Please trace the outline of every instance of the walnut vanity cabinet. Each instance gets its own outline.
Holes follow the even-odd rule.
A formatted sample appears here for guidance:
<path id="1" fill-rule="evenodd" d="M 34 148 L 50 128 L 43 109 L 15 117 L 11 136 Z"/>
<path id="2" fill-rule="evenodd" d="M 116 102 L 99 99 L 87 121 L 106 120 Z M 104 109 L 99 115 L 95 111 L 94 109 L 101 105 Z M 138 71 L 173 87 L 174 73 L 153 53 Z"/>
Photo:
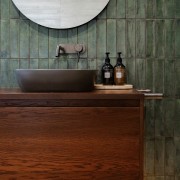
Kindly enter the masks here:
<path id="1" fill-rule="evenodd" d="M 67 179 L 80 179 L 84 180 L 88 179 L 119 180 L 143 180 L 143 117 L 144 107 L 143 102 L 144 96 L 134 90 L 126 90 L 116 91 L 102 90 L 90 92 L 74 93 L 23 93 L 18 90 L 0 90 L 0 179 L 4 180 L 13 178 L 20 179 Z"/>

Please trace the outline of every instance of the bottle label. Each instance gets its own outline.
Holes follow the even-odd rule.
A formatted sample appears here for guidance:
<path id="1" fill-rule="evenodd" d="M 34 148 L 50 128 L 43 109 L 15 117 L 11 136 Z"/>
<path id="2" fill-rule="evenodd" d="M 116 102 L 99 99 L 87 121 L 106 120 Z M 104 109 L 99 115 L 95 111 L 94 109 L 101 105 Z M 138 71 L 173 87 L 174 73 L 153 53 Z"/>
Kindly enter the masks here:
<path id="1" fill-rule="evenodd" d="M 122 78 L 122 72 L 117 72 L 116 74 L 116 78 Z"/>
<path id="2" fill-rule="evenodd" d="M 110 78 L 110 72 L 105 72 L 104 75 L 105 78 Z"/>

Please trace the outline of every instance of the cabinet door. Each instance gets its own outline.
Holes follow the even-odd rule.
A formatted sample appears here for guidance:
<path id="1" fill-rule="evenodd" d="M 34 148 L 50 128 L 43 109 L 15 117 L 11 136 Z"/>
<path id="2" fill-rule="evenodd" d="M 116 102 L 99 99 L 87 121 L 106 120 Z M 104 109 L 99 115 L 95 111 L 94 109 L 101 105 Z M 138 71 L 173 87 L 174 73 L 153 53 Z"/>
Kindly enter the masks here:
<path id="1" fill-rule="evenodd" d="M 136 107 L 132 108 L 126 107 L 114 108 L 102 108 L 90 107 L 86 108 L 76 107 L 71 108 L 67 107 L 9 107 L 5 108 L 0 108 L 0 152 L 1 156 L 0 179 L 13 178 L 57 179 L 104 179 L 140 180 L 140 110 Z"/>

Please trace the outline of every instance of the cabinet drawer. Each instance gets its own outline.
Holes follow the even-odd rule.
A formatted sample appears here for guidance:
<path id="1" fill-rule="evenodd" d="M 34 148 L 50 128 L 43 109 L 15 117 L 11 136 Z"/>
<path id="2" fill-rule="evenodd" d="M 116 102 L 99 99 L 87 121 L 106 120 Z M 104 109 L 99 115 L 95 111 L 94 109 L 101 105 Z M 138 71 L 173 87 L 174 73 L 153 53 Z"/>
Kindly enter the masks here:
<path id="1" fill-rule="evenodd" d="M 0 148 L 1 158 L 4 163 L 0 168 L 0 172 L 5 172 L 1 176 L 23 178 L 23 177 L 44 179 L 53 177 L 65 179 L 114 179 L 139 180 L 140 174 L 140 153 L 141 149 L 140 138 L 141 133 L 140 116 L 140 108 L 136 107 L 111 107 L 83 107 L 33 107 L 1 107 L 0 112 L 1 116 L 0 121 Z"/>

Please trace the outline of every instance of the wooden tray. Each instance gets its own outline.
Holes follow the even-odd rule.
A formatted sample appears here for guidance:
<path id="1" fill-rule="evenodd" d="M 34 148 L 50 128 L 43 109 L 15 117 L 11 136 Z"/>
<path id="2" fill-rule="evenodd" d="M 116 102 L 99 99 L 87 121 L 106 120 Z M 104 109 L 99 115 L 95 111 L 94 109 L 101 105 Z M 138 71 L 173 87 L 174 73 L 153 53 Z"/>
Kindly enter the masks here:
<path id="1" fill-rule="evenodd" d="M 120 85 L 106 85 L 100 84 L 96 84 L 94 85 L 95 89 L 100 90 L 119 90 L 132 89 L 133 87 L 134 86 L 130 84 Z"/>

